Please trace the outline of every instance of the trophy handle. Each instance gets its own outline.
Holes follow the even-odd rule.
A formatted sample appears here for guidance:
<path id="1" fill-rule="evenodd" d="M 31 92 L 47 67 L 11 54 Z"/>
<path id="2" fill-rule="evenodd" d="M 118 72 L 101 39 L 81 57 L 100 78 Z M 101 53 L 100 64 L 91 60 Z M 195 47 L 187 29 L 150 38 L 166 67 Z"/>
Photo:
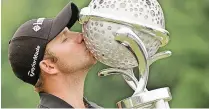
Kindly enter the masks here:
<path id="1" fill-rule="evenodd" d="M 124 69 L 112 68 L 109 68 L 101 70 L 98 74 L 98 76 L 103 77 L 101 76 L 106 76 L 114 74 L 121 74 L 129 86 L 135 91 L 137 87 L 138 81 L 134 75 L 133 70 L 134 69 L 122 70 Z"/>
<path id="2" fill-rule="evenodd" d="M 146 49 L 145 46 L 141 40 L 131 29 L 127 28 L 120 28 L 116 33 L 115 40 L 127 47 L 133 54 L 135 56 L 138 63 L 139 74 L 141 75 L 139 79 L 138 86 L 137 84 L 137 89 L 135 91 L 133 95 L 140 93 L 145 91 L 148 79 L 149 71 L 149 67 L 147 62 L 148 58 L 148 54 Z"/>
<path id="3" fill-rule="evenodd" d="M 148 64 L 149 66 L 156 61 L 162 59 L 169 57 L 173 54 L 172 53 L 171 51 L 162 51 L 164 52 L 160 52 L 156 54 L 150 58 L 148 60 Z"/>

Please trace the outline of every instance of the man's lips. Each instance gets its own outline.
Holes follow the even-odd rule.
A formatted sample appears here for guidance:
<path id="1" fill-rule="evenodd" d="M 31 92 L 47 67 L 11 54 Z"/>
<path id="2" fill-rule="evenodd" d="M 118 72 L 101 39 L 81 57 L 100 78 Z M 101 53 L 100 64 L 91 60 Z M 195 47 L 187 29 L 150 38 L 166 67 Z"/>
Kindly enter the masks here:
<path id="1" fill-rule="evenodd" d="M 87 48 L 85 42 L 83 40 L 82 44 L 84 45 L 85 49 L 85 51 L 89 49 Z"/>

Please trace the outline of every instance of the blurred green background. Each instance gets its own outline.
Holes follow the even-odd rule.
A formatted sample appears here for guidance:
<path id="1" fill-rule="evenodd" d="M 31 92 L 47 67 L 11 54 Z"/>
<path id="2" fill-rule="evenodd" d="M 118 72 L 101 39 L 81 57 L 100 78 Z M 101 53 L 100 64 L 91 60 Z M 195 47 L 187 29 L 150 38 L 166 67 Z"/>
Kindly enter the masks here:
<path id="1" fill-rule="evenodd" d="M 169 44 L 161 50 L 171 50 L 173 53 L 172 57 L 154 63 L 151 67 L 150 75 L 148 83 L 148 89 L 150 90 L 163 87 L 170 87 L 173 98 L 170 102 L 170 106 L 173 108 L 209 108 L 209 35 L 209 0 L 158 0 L 163 7 L 166 20 L 166 25 L 167 29 L 171 34 L 171 40 Z M 30 19 L 42 17 L 54 17 L 70 0 L 1 0 L 2 4 L 2 41 L 2 56 L 1 62 L 2 66 L 1 91 L 1 100 L 2 108 L 29 108 L 36 107 L 39 102 L 39 98 L 32 86 L 24 83 L 15 77 L 11 70 L 10 66 L 8 63 L 8 41 L 19 26 L 26 21 Z M 100 105 L 107 108 L 112 107 L 116 107 L 115 103 L 118 101 L 130 96 L 133 92 L 123 80 L 121 76 L 112 76 L 101 78 L 97 77 L 97 72 L 105 67 L 99 62 L 89 73 L 85 85 L 85 96 L 91 101 L 95 102 Z M 90 0 L 73 0 L 80 8 L 87 6 Z M 81 26 L 77 23 L 72 30 L 77 31 L 81 31 Z"/>

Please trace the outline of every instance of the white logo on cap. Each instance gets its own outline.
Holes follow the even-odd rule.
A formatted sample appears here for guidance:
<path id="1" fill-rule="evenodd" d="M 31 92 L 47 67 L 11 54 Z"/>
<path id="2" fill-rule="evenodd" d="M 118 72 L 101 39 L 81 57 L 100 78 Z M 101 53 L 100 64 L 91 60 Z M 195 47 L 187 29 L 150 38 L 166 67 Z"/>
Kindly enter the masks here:
<path id="1" fill-rule="evenodd" d="M 36 51 L 33 57 L 33 63 L 31 64 L 31 68 L 28 72 L 28 76 L 32 77 L 35 76 L 35 72 L 34 74 L 36 63 L 37 65 L 36 61 L 37 61 L 40 48 L 39 44 L 36 48 Z"/>
<path id="2" fill-rule="evenodd" d="M 37 32 L 42 28 L 38 25 L 42 25 L 45 18 L 38 18 L 36 23 L 33 23 L 33 25 L 34 25 L 32 29 L 36 32 Z"/>

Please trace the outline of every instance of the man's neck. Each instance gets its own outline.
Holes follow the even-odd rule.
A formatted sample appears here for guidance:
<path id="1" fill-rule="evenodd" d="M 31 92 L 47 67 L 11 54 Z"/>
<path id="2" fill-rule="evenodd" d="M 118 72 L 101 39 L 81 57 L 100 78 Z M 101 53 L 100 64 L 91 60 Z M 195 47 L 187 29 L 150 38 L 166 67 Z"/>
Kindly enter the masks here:
<path id="1" fill-rule="evenodd" d="M 83 103 L 84 87 L 84 83 L 87 71 L 83 71 L 81 72 L 77 72 L 69 74 L 65 74 L 61 76 L 59 76 L 59 79 L 55 78 L 51 79 L 46 82 L 47 85 L 45 85 L 46 92 L 51 94 L 60 98 L 66 102 L 71 105 L 75 108 L 85 108 L 84 101 Z"/>

